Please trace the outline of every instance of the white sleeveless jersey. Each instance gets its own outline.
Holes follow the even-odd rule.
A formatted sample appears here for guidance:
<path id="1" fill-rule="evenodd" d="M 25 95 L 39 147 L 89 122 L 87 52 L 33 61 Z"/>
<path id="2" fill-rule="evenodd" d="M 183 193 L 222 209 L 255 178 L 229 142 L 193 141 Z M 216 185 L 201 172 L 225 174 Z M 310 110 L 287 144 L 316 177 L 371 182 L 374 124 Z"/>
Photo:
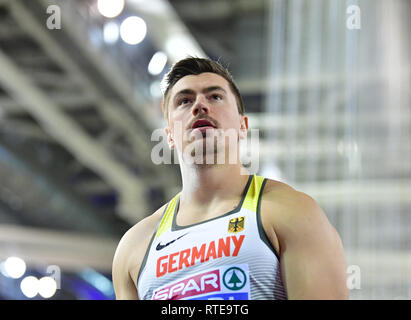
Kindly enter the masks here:
<path id="1" fill-rule="evenodd" d="M 139 299 L 146 300 L 246 300 L 267 299 L 271 300 L 286 299 L 286 293 L 281 279 L 280 266 L 278 255 L 269 241 L 262 226 L 260 215 L 260 206 L 261 194 L 267 179 L 252 174 L 247 183 L 242 199 L 237 207 L 233 210 L 216 218 L 188 226 L 177 226 L 176 220 L 179 204 L 179 193 L 168 204 L 149 245 L 142 264 L 137 281 Z"/>

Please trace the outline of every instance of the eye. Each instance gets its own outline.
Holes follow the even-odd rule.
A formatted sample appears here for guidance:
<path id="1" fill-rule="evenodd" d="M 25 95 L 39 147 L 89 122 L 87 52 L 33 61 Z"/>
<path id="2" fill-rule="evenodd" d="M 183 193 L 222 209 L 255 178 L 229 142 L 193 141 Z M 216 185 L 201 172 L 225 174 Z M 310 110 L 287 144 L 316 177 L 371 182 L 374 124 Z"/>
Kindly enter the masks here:
<path id="1" fill-rule="evenodd" d="M 190 103 L 191 100 L 189 98 L 185 97 L 181 99 L 180 100 L 178 103 L 178 105 L 183 105 L 189 103 Z"/>
<path id="2" fill-rule="evenodd" d="M 212 97 L 212 99 L 217 100 L 222 100 L 222 96 L 218 94 L 214 94 L 210 97 Z"/>

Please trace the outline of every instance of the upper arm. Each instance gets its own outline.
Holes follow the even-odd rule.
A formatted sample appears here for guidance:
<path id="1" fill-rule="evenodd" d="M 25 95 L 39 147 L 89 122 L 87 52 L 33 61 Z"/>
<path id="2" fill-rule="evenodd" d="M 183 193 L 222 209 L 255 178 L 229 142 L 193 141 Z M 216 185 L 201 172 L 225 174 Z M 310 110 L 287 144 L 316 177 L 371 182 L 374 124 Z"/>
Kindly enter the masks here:
<path id="1" fill-rule="evenodd" d="M 136 287 L 130 275 L 129 270 L 129 264 L 128 260 L 129 258 L 128 241 L 127 232 L 121 240 L 118 246 L 114 256 L 112 270 L 113 285 L 114 287 L 116 298 L 118 300 L 134 300 L 138 299 L 138 295 Z"/>
<path id="2" fill-rule="evenodd" d="M 139 299 L 138 292 L 136 287 L 139 270 L 152 236 L 166 206 L 165 204 L 153 214 L 143 219 L 129 230 L 127 231 L 120 241 L 117 248 L 113 259 L 112 272 L 113 284 L 116 296 L 116 299 L 121 300 L 121 299 L 134 300 Z"/>
<path id="3" fill-rule="evenodd" d="M 303 193 L 294 191 L 293 200 L 283 208 L 282 212 L 272 220 L 275 227 L 281 250 L 280 258 L 282 277 L 289 299 L 348 299 L 348 290 L 346 284 L 346 263 L 342 243 L 338 234 L 327 218 L 324 212 L 312 198 Z"/>

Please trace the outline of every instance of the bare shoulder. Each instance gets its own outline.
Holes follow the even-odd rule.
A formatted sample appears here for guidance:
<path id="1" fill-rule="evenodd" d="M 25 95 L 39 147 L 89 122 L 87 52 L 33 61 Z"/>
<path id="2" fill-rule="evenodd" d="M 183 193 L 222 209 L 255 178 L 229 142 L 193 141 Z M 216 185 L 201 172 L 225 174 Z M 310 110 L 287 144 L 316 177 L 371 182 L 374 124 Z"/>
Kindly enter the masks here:
<path id="1" fill-rule="evenodd" d="M 297 190 L 285 183 L 278 181 L 268 179 L 263 192 L 261 203 L 261 215 L 264 229 L 276 249 L 280 252 L 286 241 L 292 240 L 298 238 L 300 239 L 309 234 L 318 230 L 322 232 L 335 232 L 334 227 L 330 224 L 326 215 L 315 200 L 307 194 Z"/>
<path id="2" fill-rule="evenodd" d="M 283 219 L 292 219 L 296 218 L 300 219 L 303 214 L 305 213 L 309 215 L 321 214 L 322 211 L 317 202 L 312 197 L 305 193 L 297 190 L 284 182 L 268 179 L 263 191 L 262 200 L 264 203 L 266 208 L 271 209 L 270 212 L 274 212 Z"/>
<path id="3" fill-rule="evenodd" d="M 140 255 L 142 249 L 144 255 L 145 250 L 147 247 L 158 223 L 167 204 L 165 204 L 155 212 L 152 215 L 148 216 L 140 221 L 132 227 L 124 234 L 119 243 L 115 255 L 131 257 L 134 257 L 130 260 L 135 260 L 135 254 Z"/>
<path id="4" fill-rule="evenodd" d="M 159 221 L 166 205 L 166 204 L 160 208 L 154 213 L 148 216 L 140 221 L 128 230 L 123 236 L 119 244 L 126 246 L 131 244 L 133 246 L 147 238 L 148 235 L 149 239 L 152 235 Z"/>
<path id="5" fill-rule="evenodd" d="M 291 205 L 295 204 L 295 200 L 299 200 L 314 201 L 311 197 L 305 193 L 297 190 L 288 184 L 277 180 L 267 179 L 267 182 L 264 188 L 263 193 L 263 199 L 264 199 L 274 204 L 283 205 Z"/>
<path id="6" fill-rule="evenodd" d="M 114 256 L 112 269 L 113 279 L 117 297 L 129 299 L 136 297 L 136 290 L 135 286 L 140 267 L 153 234 L 158 223 L 167 204 L 165 204 L 151 215 L 141 220 L 127 231 L 120 240 Z"/>
<path id="7" fill-rule="evenodd" d="M 325 213 L 311 196 L 303 192 L 298 191 L 284 183 L 273 181 L 268 181 L 262 197 L 261 208 L 261 215 L 267 235 L 280 254 L 280 259 L 283 283 L 286 284 L 288 299 L 347 299 L 349 294 L 346 285 L 346 265 L 343 244 L 336 230 L 329 221 Z"/>

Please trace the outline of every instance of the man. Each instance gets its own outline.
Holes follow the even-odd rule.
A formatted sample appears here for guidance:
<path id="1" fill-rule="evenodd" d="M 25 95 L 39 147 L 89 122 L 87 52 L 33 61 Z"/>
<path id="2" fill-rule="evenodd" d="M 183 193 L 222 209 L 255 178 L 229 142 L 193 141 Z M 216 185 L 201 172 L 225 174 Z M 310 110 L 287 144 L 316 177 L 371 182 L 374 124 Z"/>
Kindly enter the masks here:
<path id="1" fill-rule="evenodd" d="M 240 94 L 229 72 L 218 63 L 210 60 L 190 57 L 176 63 L 166 77 L 167 85 L 162 104 L 167 123 L 165 130 L 170 148 L 177 148 L 183 185 L 181 192 L 151 215 L 139 222 L 124 235 L 119 244 L 113 262 L 113 281 L 117 299 L 314 299 L 348 299 L 344 253 L 340 238 L 322 210 L 312 198 L 284 183 L 254 175 L 245 175 L 237 153 L 234 161 L 227 161 L 233 150 L 238 151 L 238 141 L 245 138 L 248 130 L 248 121 Z M 235 139 L 226 144 L 225 132 L 235 133 Z M 221 154 L 223 161 L 215 162 Z"/>

